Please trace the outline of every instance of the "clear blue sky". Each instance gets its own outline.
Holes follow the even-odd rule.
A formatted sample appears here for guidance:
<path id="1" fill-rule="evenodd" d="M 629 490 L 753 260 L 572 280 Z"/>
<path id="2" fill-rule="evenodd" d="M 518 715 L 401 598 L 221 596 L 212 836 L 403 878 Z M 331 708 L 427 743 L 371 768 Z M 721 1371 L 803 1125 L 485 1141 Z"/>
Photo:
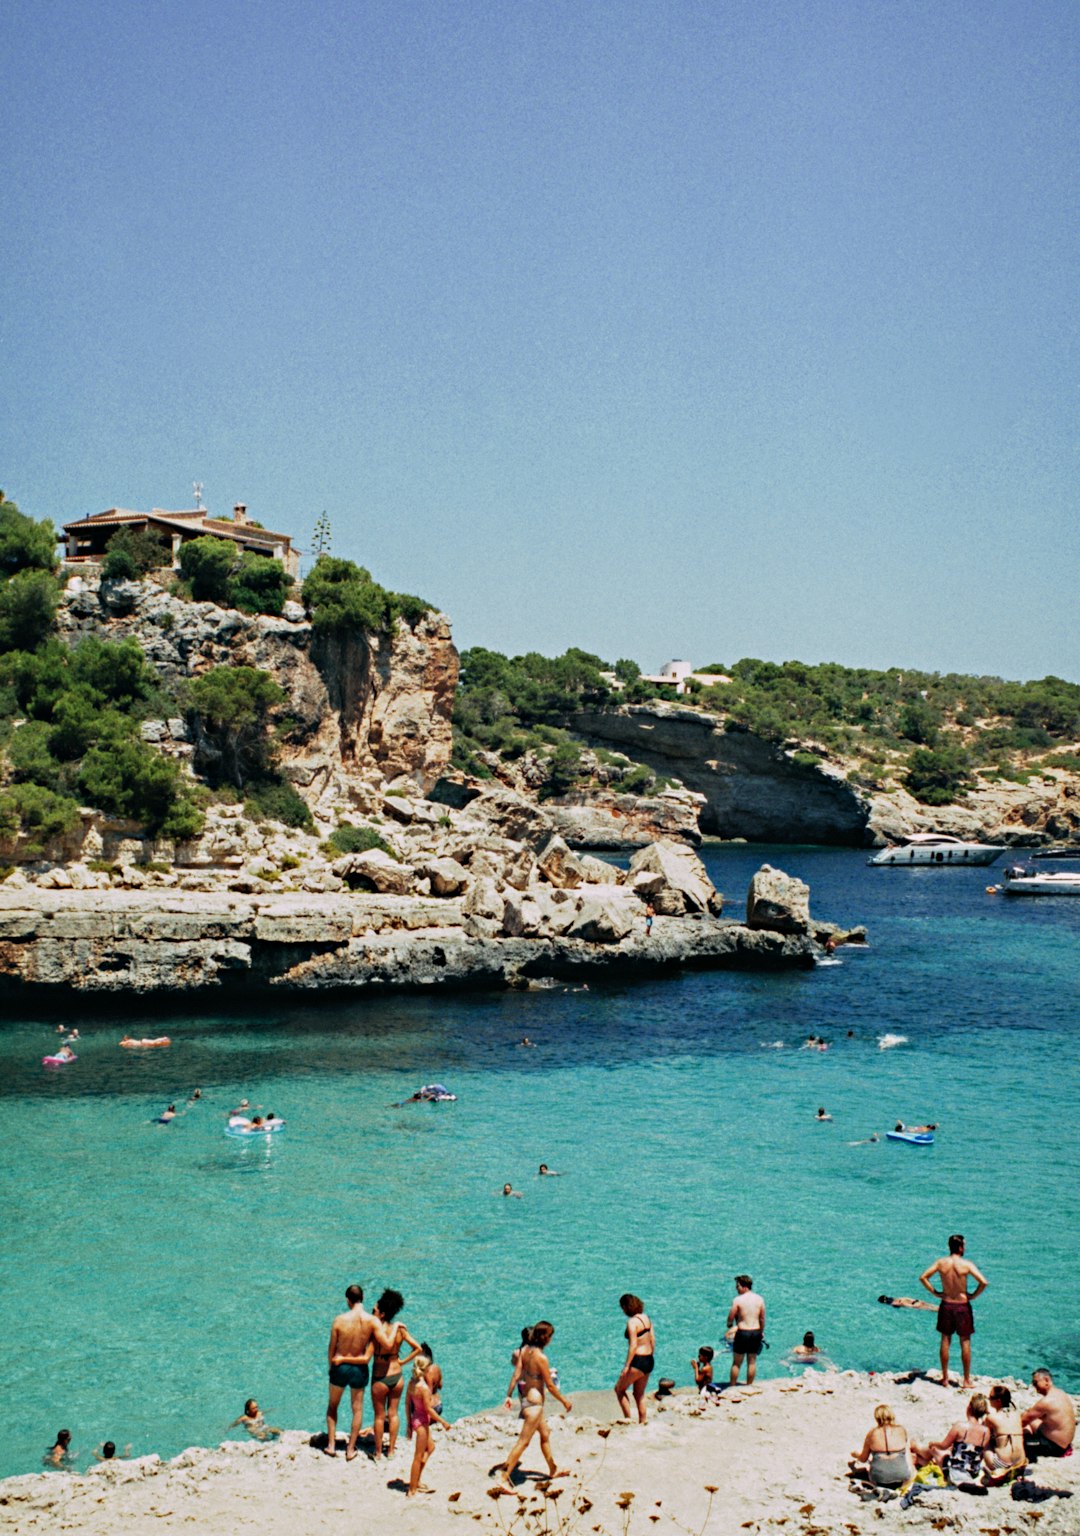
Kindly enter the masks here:
<path id="1" fill-rule="evenodd" d="M 637 0 L 259 1 L 13 0 L 4 13 L 1 484 L 29 513 L 61 520 L 112 505 L 187 507 L 195 478 L 217 512 L 237 501 L 305 546 L 318 513 L 329 512 L 336 552 L 363 562 L 387 585 L 422 593 L 450 612 L 459 644 L 558 651 L 570 644 L 655 667 L 672 655 L 701 664 L 749 655 L 1080 679 L 1076 609 L 1078 442 L 1077 254 L 1080 9 L 1075 0 Z"/>

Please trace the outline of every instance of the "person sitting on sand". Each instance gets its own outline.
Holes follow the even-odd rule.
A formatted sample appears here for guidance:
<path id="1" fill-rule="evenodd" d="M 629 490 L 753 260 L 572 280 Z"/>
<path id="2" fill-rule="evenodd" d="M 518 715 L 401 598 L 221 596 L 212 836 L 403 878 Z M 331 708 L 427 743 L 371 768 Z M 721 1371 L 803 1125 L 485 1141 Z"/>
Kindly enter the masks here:
<path id="1" fill-rule="evenodd" d="M 989 1392 L 989 1410 L 985 1421 L 992 1432 L 993 1443 L 984 1453 L 984 1481 L 992 1486 L 1011 1481 L 1027 1466 L 1022 1418 L 1013 1403 L 1010 1389 L 1000 1384 L 995 1384 Z"/>
<path id="2" fill-rule="evenodd" d="M 713 1375 L 713 1363 L 715 1352 L 711 1346 L 703 1346 L 698 1349 L 697 1358 L 690 1361 L 699 1395 L 706 1400 L 721 1397 L 723 1390 L 723 1385 L 715 1382 Z M 660 1390 L 665 1385 L 661 1382 L 657 1395 L 668 1395 Z"/>
<path id="3" fill-rule="evenodd" d="M 406 1397 L 407 1436 L 414 1439 L 414 1454 L 407 1496 L 412 1497 L 419 1492 L 432 1492 L 419 1481 L 435 1448 L 430 1426 L 436 1421 L 448 1430 L 451 1426 L 441 1417 L 435 1404 L 432 1386 L 427 1374 L 438 1369 L 427 1356 L 420 1354 L 414 1359 L 412 1373 Z"/>
<path id="4" fill-rule="evenodd" d="M 630 1292 L 620 1296 L 619 1305 L 628 1320 L 624 1335 L 627 1341 L 627 1351 L 625 1363 L 614 1388 L 622 1417 L 629 1420 L 630 1412 L 628 1391 L 633 1390 L 639 1423 L 644 1424 L 646 1420 L 645 1395 L 649 1377 L 655 1365 L 655 1334 L 650 1320 L 644 1311 L 643 1302 Z"/>
<path id="5" fill-rule="evenodd" d="M 505 1399 L 505 1406 L 512 1406 L 515 1387 L 519 1393 L 521 1428 L 518 1438 L 503 1467 L 503 1484 L 512 1488 L 512 1476 L 531 1440 L 538 1435 L 541 1449 L 551 1477 L 566 1475 L 564 1469 L 559 1469 L 551 1451 L 549 1430 L 545 1415 L 546 1395 L 549 1391 L 569 1413 L 573 1403 L 561 1393 L 546 1355 L 546 1350 L 554 1334 L 554 1325 L 542 1319 L 529 1331 L 527 1341 L 524 1336 Z"/>
<path id="6" fill-rule="evenodd" d="M 253 1438 L 263 1441 L 280 1436 L 282 1432 L 280 1428 L 268 1426 L 256 1400 L 248 1399 L 245 1403 L 243 1413 L 229 1425 L 229 1428 L 243 1426 Z"/>
<path id="7" fill-rule="evenodd" d="M 1034 1372 L 1031 1379 L 1033 1387 L 1040 1394 L 1034 1405 L 1022 1413 L 1025 1452 L 1029 1460 L 1044 1458 L 1060 1458 L 1072 1455 L 1072 1443 L 1075 1435 L 1077 1419 L 1073 1401 L 1064 1391 L 1054 1386 L 1050 1372 L 1043 1367 Z"/>
<path id="8" fill-rule="evenodd" d="M 985 1421 L 989 1407 L 986 1396 L 976 1391 L 968 1401 L 965 1420 L 953 1423 L 943 1439 L 921 1446 L 914 1443 L 910 1447 L 917 1468 L 932 1462 L 943 1468 L 951 1484 L 974 1483 L 982 1471 L 984 1455 L 993 1441 L 993 1431 Z"/>
<path id="9" fill-rule="evenodd" d="M 413 1339 L 403 1323 L 394 1321 L 405 1304 L 401 1292 L 387 1288 L 373 1308 L 375 1348 L 372 1373 L 371 1392 L 374 1415 L 374 1440 L 373 1459 L 377 1461 L 382 1454 L 384 1425 L 389 1424 L 388 1456 L 394 1456 L 399 1430 L 399 1404 L 404 1390 L 403 1369 L 423 1353 L 422 1346 Z M 402 1346 L 407 1344 L 411 1351 L 403 1361 L 400 1357 Z"/>
<path id="10" fill-rule="evenodd" d="M 881 1488 L 899 1488 L 914 1475 L 909 1452 L 907 1431 L 896 1423 L 893 1409 L 885 1404 L 879 1404 L 874 1411 L 875 1426 L 866 1436 L 861 1449 L 851 1454 L 852 1470 L 867 1479 L 873 1486 Z"/>
<path id="11" fill-rule="evenodd" d="M 70 1451 L 71 1431 L 65 1428 L 57 1432 L 54 1444 L 45 1454 L 43 1462 L 46 1466 L 59 1467 L 65 1466 L 73 1459 Z"/>
<path id="12" fill-rule="evenodd" d="M 878 1302 L 896 1308 L 927 1310 L 936 1312 L 937 1308 L 933 1304 L 919 1299 L 907 1297 L 892 1297 L 885 1295 L 879 1295 Z"/>

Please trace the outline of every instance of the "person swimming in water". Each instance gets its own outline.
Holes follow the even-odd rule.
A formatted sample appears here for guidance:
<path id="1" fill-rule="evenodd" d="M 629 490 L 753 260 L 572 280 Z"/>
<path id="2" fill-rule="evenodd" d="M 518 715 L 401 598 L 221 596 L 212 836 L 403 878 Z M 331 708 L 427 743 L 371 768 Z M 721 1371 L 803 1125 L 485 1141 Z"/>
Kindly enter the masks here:
<path id="1" fill-rule="evenodd" d="M 892 1297 L 885 1295 L 880 1295 L 877 1299 L 880 1304 L 888 1305 L 895 1308 L 937 1311 L 936 1307 L 931 1303 L 918 1299 L 907 1297 Z"/>

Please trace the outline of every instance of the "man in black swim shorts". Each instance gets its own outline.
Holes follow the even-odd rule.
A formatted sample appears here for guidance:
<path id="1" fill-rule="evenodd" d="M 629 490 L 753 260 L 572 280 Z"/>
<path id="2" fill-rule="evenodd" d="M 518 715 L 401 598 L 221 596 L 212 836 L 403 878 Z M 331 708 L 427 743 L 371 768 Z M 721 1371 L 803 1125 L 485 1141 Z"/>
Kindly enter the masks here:
<path id="1" fill-rule="evenodd" d="M 737 1293 L 728 1314 L 727 1327 L 736 1329 L 732 1343 L 733 1360 L 730 1376 L 731 1386 L 737 1382 L 744 1358 L 747 1362 L 746 1384 L 753 1383 L 756 1373 L 756 1361 L 764 1346 L 764 1334 L 766 1314 L 765 1304 L 762 1297 L 753 1291 L 753 1282 L 750 1276 L 744 1274 L 735 1277 Z"/>
<path id="2" fill-rule="evenodd" d="M 336 1456 L 336 1436 L 338 1405 L 347 1386 L 351 1394 L 352 1420 L 346 1448 L 346 1461 L 355 1459 L 357 1440 L 362 1428 L 364 1393 L 369 1377 L 369 1365 L 374 1349 L 374 1318 L 363 1308 L 363 1289 L 358 1285 L 350 1285 L 345 1294 L 350 1310 L 337 1316 L 332 1325 L 328 1350 L 329 1370 L 329 1397 L 327 1411 L 327 1442 L 324 1453 L 329 1456 Z"/>

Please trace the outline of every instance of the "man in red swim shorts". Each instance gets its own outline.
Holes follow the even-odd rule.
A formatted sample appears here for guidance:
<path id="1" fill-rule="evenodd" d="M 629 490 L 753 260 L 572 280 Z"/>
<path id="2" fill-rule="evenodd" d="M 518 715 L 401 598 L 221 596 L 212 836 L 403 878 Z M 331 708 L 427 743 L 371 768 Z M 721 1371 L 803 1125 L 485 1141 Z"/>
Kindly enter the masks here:
<path id="1" fill-rule="evenodd" d="M 943 1386 L 949 1386 L 949 1358 L 952 1335 L 956 1334 L 960 1339 L 964 1389 L 971 1389 L 971 1338 L 975 1329 L 971 1303 L 989 1284 L 974 1264 L 964 1258 L 965 1241 L 962 1235 L 954 1234 L 948 1238 L 949 1255 L 938 1260 L 920 1276 L 920 1281 L 939 1302 L 937 1328 L 940 1335 L 940 1358 Z M 937 1292 L 932 1283 L 933 1275 L 940 1275 L 942 1290 Z M 975 1289 L 968 1292 L 968 1276 L 976 1282 Z"/>

